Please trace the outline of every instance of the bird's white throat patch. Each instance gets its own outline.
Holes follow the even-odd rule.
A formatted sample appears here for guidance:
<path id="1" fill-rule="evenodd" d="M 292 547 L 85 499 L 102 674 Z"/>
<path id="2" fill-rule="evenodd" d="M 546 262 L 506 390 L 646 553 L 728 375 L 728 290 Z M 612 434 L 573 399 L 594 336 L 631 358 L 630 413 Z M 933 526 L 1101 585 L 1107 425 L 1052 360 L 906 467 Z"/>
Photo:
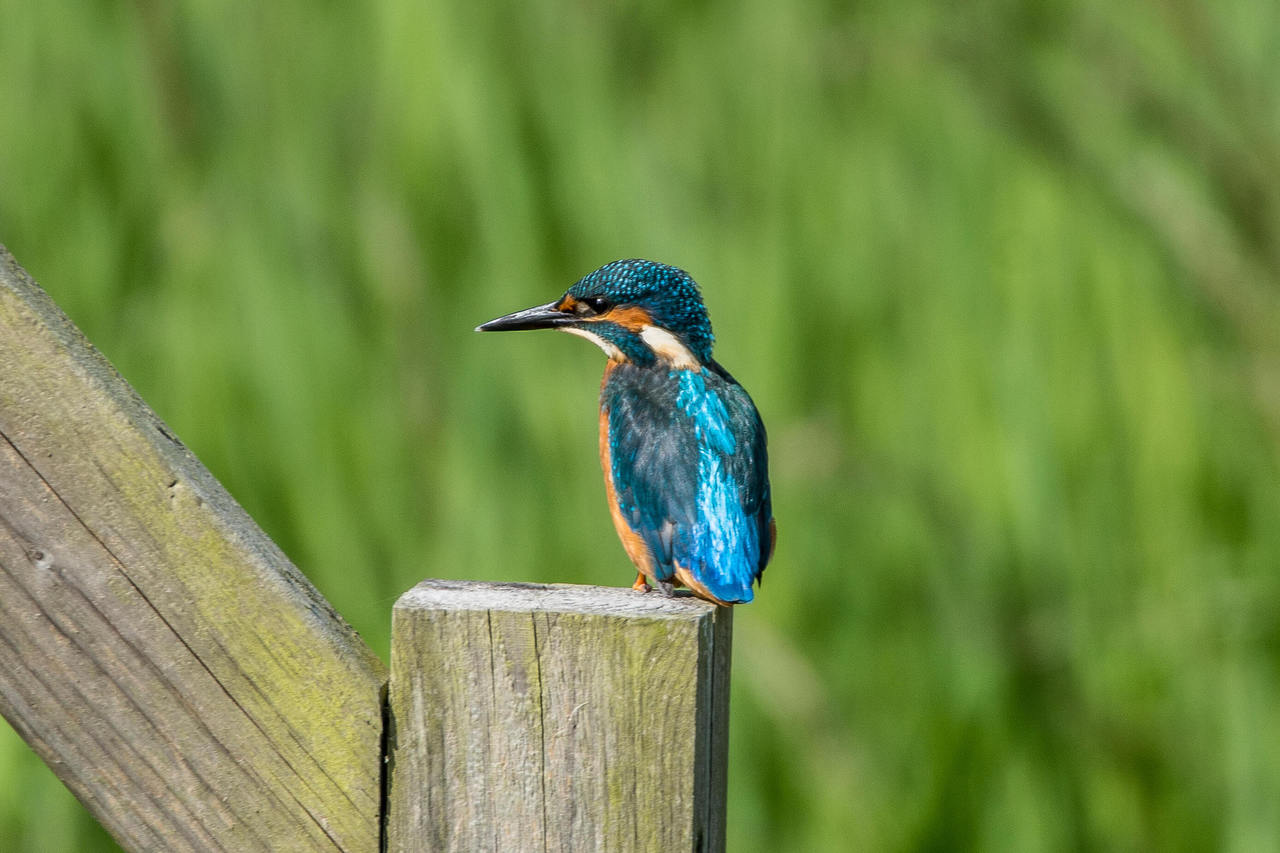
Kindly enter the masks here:
<path id="1" fill-rule="evenodd" d="M 660 359 L 669 363 L 675 368 L 684 369 L 699 369 L 701 364 L 688 348 L 674 335 L 665 329 L 651 325 L 645 325 L 640 332 L 640 337 Z"/>
<path id="2" fill-rule="evenodd" d="M 644 325 L 639 333 L 641 338 L 660 360 L 677 369 L 699 369 L 703 366 L 692 353 L 675 335 L 664 329 L 651 325 Z M 559 330 L 581 337 L 594 343 L 611 359 L 617 361 L 627 361 L 626 356 L 616 345 L 597 334 L 580 326 L 566 326 Z"/>
<path id="3" fill-rule="evenodd" d="M 620 349 L 610 342 L 591 331 L 580 327 L 562 327 L 560 330 L 580 337 L 590 341 L 600 347 L 609 358 L 616 361 L 622 361 L 626 359 Z"/>

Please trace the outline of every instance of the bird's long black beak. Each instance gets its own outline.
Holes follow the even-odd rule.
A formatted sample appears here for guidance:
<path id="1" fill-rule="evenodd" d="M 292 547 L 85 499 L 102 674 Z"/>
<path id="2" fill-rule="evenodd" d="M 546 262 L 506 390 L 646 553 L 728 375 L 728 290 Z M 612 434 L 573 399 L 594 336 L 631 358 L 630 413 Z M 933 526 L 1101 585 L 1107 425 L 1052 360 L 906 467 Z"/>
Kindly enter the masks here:
<path id="1" fill-rule="evenodd" d="M 479 332 L 524 330 L 554 328 L 573 322 L 577 319 L 576 315 L 556 309 L 557 301 L 529 308 L 500 317 L 479 325 L 475 330 Z"/>

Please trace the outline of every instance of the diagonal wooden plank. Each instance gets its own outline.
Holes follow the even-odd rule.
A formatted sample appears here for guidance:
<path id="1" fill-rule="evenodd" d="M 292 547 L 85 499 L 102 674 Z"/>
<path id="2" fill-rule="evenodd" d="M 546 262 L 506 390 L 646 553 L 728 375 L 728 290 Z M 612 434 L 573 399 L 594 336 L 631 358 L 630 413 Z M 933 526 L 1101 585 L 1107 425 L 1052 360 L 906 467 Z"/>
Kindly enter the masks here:
<path id="1" fill-rule="evenodd" d="M 379 844 L 383 666 L 322 597 L 0 246 L 0 711 L 123 845 L 137 850 L 376 850 Z"/>

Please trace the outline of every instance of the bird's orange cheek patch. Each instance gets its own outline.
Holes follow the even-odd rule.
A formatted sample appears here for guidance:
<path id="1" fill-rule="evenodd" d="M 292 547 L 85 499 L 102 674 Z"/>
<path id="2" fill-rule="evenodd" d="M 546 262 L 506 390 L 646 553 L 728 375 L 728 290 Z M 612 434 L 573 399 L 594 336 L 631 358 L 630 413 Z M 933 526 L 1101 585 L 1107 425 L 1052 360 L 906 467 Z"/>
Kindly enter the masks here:
<path id="1" fill-rule="evenodd" d="M 653 324 L 652 316 L 642 308 L 634 306 L 629 306 L 614 309 L 601 316 L 605 319 L 631 331 L 638 333 L 644 328 Z"/>

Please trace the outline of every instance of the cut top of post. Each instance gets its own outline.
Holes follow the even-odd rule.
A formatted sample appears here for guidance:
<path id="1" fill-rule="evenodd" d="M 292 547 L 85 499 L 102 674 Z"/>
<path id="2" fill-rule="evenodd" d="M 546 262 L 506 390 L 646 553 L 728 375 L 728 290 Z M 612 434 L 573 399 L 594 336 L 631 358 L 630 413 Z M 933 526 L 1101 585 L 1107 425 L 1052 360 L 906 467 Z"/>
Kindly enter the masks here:
<path id="1" fill-rule="evenodd" d="M 717 606 L 682 591 L 669 598 L 656 591 L 645 593 L 625 588 L 557 584 L 505 583 L 478 583 L 469 581 L 425 580 L 404 594 L 397 604 L 397 608 L 418 609 L 518 611 L 525 612 L 572 613 L 641 618 L 688 620 L 695 621 L 715 611 Z"/>

